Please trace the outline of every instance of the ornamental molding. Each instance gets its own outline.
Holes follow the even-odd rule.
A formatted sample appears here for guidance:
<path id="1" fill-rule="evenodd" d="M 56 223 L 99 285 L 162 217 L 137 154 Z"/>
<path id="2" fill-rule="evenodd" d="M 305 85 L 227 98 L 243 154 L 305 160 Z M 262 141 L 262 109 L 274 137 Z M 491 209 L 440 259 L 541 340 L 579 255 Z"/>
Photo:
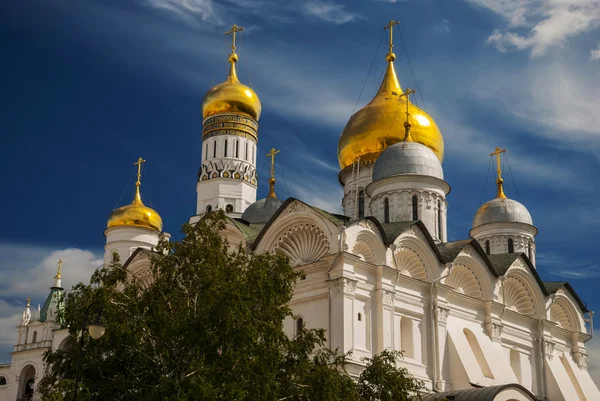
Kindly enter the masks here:
<path id="1" fill-rule="evenodd" d="M 274 250 L 283 254 L 288 257 L 292 266 L 311 263 L 318 260 L 327 254 L 330 250 L 330 244 L 328 239 L 324 232 L 319 228 L 310 224 L 302 224 L 293 227 L 282 235 L 275 245 Z M 299 205 L 304 208 L 304 205 L 297 203 Z M 290 207 L 294 207 L 293 203 Z"/>
<path id="2" fill-rule="evenodd" d="M 556 347 L 556 343 L 552 341 L 547 340 L 543 340 L 544 344 L 544 351 L 546 356 L 551 360 Z"/>
<path id="3" fill-rule="evenodd" d="M 204 162 L 200 168 L 199 177 L 199 181 L 206 181 L 214 179 L 223 178 L 231 179 L 249 182 L 253 185 L 257 185 L 257 180 L 255 168 L 253 165 L 245 161 L 239 160 L 232 160 L 212 159 Z"/>
<path id="4" fill-rule="evenodd" d="M 375 231 L 375 228 L 373 223 L 369 220 L 364 219 L 364 220 L 359 221 L 359 226 L 363 228 L 368 229 L 372 231 Z"/>
<path id="5" fill-rule="evenodd" d="M 495 339 L 500 339 L 502 336 L 504 326 L 502 324 L 498 323 L 492 323 L 492 337 Z"/>
<path id="6" fill-rule="evenodd" d="M 282 215 L 285 216 L 292 214 L 303 212 L 306 210 L 306 206 L 302 203 L 297 201 L 293 201 L 283 212 Z"/>
<path id="7" fill-rule="evenodd" d="M 347 252 L 349 248 L 347 242 L 347 234 L 345 230 L 341 233 L 342 238 L 341 240 L 342 244 L 341 247 L 342 251 Z"/>
<path id="8" fill-rule="evenodd" d="M 574 351 L 573 350 L 572 355 L 577 364 L 579 368 L 587 371 L 587 366 L 588 354 L 581 350 L 577 350 L 579 351 Z"/>
<path id="9" fill-rule="evenodd" d="M 445 323 L 447 322 L 447 319 L 450 313 L 450 309 L 444 307 L 438 306 L 436 311 L 438 320 L 438 322 Z"/>
<path id="10" fill-rule="evenodd" d="M 388 305 L 391 306 L 394 304 L 395 292 L 389 291 L 387 290 L 383 290 L 382 297 L 382 301 L 384 305 Z"/>
<path id="11" fill-rule="evenodd" d="M 353 295 L 355 292 L 357 285 L 357 281 L 348 278 L 342 277 L 329 282 L 329 287 L 331 295 L 336 295 L 342 293 Z"/>

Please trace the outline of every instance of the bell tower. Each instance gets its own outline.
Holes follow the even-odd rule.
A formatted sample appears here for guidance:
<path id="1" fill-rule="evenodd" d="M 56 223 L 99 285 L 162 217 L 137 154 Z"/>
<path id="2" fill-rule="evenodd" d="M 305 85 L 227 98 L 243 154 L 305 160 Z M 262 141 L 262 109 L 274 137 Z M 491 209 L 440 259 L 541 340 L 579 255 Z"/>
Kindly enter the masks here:
<path id="1" fill-rule="evenodd" d="M 258 121 L 261 111 L 261 102 L 253 90 L 239 81 L 236 72 L 238 57 L 236 53 L 236 34 L 245 29 L 235 25 L 225 34 L 232 36 L 232 49 L 228 59 L 230 66 L 230 71 L 226 80 L 210 89 L 204 97 L 202 107 L 203 117 L 202 148 L 201 165 L 198 177 L 196 214 L 201 214 L 221 208 L 233 217 L 240 217 L 247 207 L 256 201 L 257 182 L 256 169 L 256 159 L 258 135 Z"/>

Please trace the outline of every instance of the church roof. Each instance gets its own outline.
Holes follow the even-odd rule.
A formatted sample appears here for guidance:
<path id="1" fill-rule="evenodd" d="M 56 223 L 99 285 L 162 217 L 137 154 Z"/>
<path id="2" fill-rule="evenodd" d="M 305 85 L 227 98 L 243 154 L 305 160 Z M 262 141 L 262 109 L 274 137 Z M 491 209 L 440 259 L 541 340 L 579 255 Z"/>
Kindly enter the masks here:
<path id="1" fill-rule="evenodd" d="M 544 281 L 543 284 L 547 292 L 550 294 L 556 293 L 559 289 L 564 288 L 568 290 L 572 295 L 581 309 L 584 313 L 588 311 L 586 304 L 582 301 L 573 288 L 568 282 Z"/>
<path id="2" fill-rule="evenodd" d="M 57 287 L 52 287 L 50 292 L 40 312 L 39 321 L 44 322 L 48 320 L 48 313 L 51 307 L 60 308 L 59 303 L 61 302 L 60 297 L 64 289 Z"/>
<path id="3" fill-rule="evenodd" d="M 440 401 L 444 400 L 457 401 L 491 401 L 495 400 L 497 396 L 505 390 L 512 389 L 518 389 L 530 398 L 531 401 L 537 400 L 534 394 L 521 385 L 514 383 L 510 384 L 507 384 L 495 386 L 476 388 L 471 388 L 459 390 L 455 390 L 446 392 L 429 394 L 422 396 L 418 400 L 425 401 Z"/>

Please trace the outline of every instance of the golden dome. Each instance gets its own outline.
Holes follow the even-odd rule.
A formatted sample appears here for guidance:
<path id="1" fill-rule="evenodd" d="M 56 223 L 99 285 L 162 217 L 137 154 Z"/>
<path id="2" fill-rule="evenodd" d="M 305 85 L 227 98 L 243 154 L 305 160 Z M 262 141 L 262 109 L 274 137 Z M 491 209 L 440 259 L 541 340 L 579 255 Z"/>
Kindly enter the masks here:
<path id="1" fill-rule="evenodd" d="M 135 196 L 131 204 L 117 208 L 109 216 L 107 224 L 107 228 L 126 226 L 134 226 L 147 228 L 158 231 L 162 231 L 163 224 L 160 216 L 155 210 L 144 205 L 141 199 L 140 190 L 141 163 L 145 162 L 140 158 L 136 164 L 138 165 L 138 179 L 136 183 L 136 191 Z"/>
<path id="2" fill-rule="evenodd" d="M 249 87 L 243 84 L 238 80 L 235 67 L 238 58 L 237 54 L 233 53 L 228 57 L 231 64 L 230 73 L 225 81 L 211 88 L 204 97 L 202 105 L 203 119 L 216 114 L 229 113 L 239 113 L 247 115 L 258 121 L 261 113 L 261 103 L 256 93 Z"/>
<path id="3" fill-rule="evenodd" d="M 406 121 L 406 102 L 408 101 L 408 120 L 411 125 L 410 136 L 412 141 L 420 143 L 430 148 L 442 163 L 444 151 L 443 137 L 435 122 L 428 114 L 407 100 L 407 96 L 401 96 L 404 92 L 401 87 L 395 72 L 394 65 L 395 55 L 390 52 L 386 57 L 388 64 L 383 81 L 377 93 L 371 102 L 352 116 L 343 131 L 339 141 L 338 150 L 338 160 L 342 169 L 354 163 L 360 157 L 361 162 L 373 161 L 388 147 L 403 140 L 405 136 L 404 122 Z"/>

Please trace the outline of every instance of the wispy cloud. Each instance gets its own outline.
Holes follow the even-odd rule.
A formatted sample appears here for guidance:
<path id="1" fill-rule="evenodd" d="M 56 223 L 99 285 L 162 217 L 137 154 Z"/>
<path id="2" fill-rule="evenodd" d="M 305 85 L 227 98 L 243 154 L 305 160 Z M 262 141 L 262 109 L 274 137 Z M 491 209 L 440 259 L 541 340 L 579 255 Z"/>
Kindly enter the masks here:
<path id="1" fill-rule="evenodd" d="M 451 32 L 451 30 L 449 20 L 445 19 L 444 19 L 435 24 L 435 25 L 433 29 L 433 32 L 442 33 L 447 33 Z"/>
<path id="2" fill-rule="evenodd" d="M 561 255 L 549 252 L 545 252 L 543 253 L 538 253 L 536 257 L 536 261 L 539 268 L 543 269 L 553 275 L 559 277 L 567 279 L 584 279 L 600 277 L 600 265 L 587 261 L 580 261 L 568 259 Z"/>
<path id="3" fill-rule="evenodd" d="M 590 51 L 590 59 L 593 60 L 600 60 L 600 43 L 597 48 Z"/>
<path id="4" fill-rule="evenodd" d="M 311 0 L 304 3 L 300 8 L 307 14 L 313 16 L 330 23 L 341 24 L 352 22 L 360 18 L 360 15 L 347 10 L 345 5 L 330 1 L 316 0 Z"/>
<path id="5" fill-rule="evenodd" d="M 468 0 L 469 2 L 488 9 L 503 17 L 507 23 L 506 27 L 494 31 L 488 38 L 488 43 L 493 44 L 501 51 L 514 50 L 529 50 L 531 57 L 538 57 L 544 55 L 549 48 L 564 45 L 567 40 L 600 27 L 600 1 L 595 0 Z"/>
<path id="6" fill-rule="evenodd" d="M 200 21 L 205 21 L 215 25 L 221 25 L 222 21 L 220 16 L 217 12 L 214 4 L 212 0 L 145 0 L 149 6 L 153 7 L 153 8 L 166 11 L 183 20 L 189 23 L 194 24 Z"/>

